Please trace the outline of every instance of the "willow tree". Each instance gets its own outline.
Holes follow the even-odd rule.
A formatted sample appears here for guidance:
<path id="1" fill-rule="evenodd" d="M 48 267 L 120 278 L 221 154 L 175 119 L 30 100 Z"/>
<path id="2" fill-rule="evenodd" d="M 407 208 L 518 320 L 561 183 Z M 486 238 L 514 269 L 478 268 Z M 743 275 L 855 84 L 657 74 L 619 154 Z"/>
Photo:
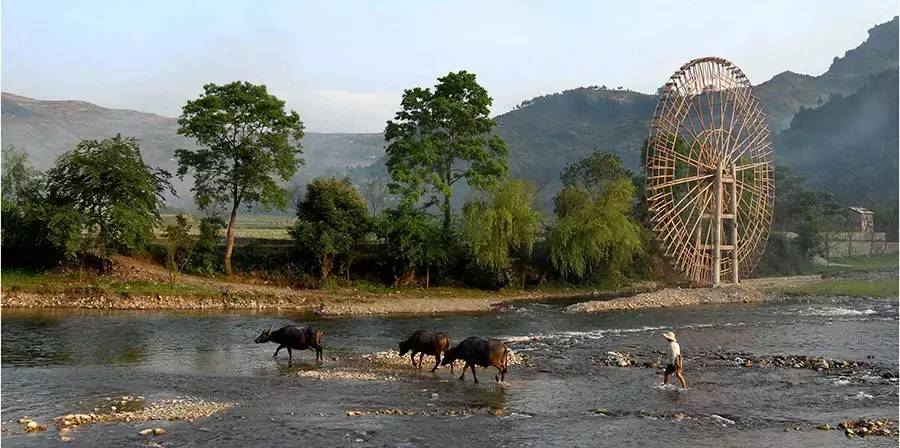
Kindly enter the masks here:
<path id="1" fill-rule="evenodd" d="M 508 283 L 511 279 L 509 273 L 515 260 L 520 262 L 519 276 L 524 289 L 525 272 L 523 260 L 527 260 L 531 254 L 536 233 L 540 224 L 540 215 L 533 207 L 537 189 L 531 184 L 522 180 L 510 180 L 498 186 L 486 200 L 472 200 L 466 203 L 463 210 L 462 236 L 465 248 L 475 264 L 479 267 L 505 276 Z"/>
<path id="2" fill-rule="evenodd" d="M 477 189 L 489 188 L 505 176 L 507 169 L 507 150 L 504 141 L 492 132 L 495 122 L 489 117 L 492 100 L 485 89 L 476 82 L 476 74 L 460 70 L 439 78 L 434 90 L 419 87 L 405 90 L 401 103 L 401 110 L 396 113 L 394 120 L 388 121 L 385 132 L 388 171 L 393 179 L 391 193 L 400 194 L 406 203 L 415 203 L 427 194 L 427 207 L 439 203 L 443 214 L 443 226 L 446 233 L 450 229 L 452 187 L 462 180 Z"/>
<path id="3" fill-rule="evenodd" d="M 583 278 L 602 267 L 611 272 L 618 271 L 642 251 L 641 228 L 633 216 L 633 208 L 635 201 L 635 188 L 629 172 L 622 167 L 621 159 L 613 154 L 596 151 L 583 160 L 566 168 L 561 175 L 564 187 L 555 198 L 555 211 L 558 221 L 549 234 L 550 259 L 555 268 L 565 277 Z"/>
<path id="4" fill-rule="evenodd" d="M 303 162 L 300 141 L 303 135 L 303 125 L 296 111 L 287 112 L 283 101 L 268 93 L 265 86 L 236 81 L 225 85 L 207 84 L 199 98 L 186 102 L 179 120 L 179 135 L 195 138 L 200 148 L 194 150 L 180 149 L 175 152 L 179 165 L 178 174 L 181 179 L 190 171 L 194 172 L 194 193 L 197 204 L 204 209 L 212 205 L 230 208 L 224 261 L 227 274 L 232 275 L 231 258 L 234 246 L 234 227 L 239 207 L 259 204 L 265 209 L 284 209 L 288 204 L 289 193 L 277 183 L 276 177 L 288 182 Z"/>

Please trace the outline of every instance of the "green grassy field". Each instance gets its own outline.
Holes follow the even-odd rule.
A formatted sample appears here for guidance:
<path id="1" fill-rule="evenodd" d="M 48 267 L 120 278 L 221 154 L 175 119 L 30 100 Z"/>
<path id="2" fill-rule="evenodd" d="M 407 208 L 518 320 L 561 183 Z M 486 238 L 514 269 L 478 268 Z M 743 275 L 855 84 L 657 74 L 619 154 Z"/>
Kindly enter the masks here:
<path id="1" fill-rule="evenodd" d="M 898 296 L 898 279 L 882 279 L 876 280 L 854 279 L 830 279 L 821 282 L 799 287 L 794 287 L 786 289 L 782 292 L 789 295 L 809 295 L 832 296 L 859 296 L 882 297 L 894 297 Z"/>
<path id="2" fill-rule="evenodd" d="M 289 240 L 288 228 L 292 226 L 295 221 L 295 217 L 289 216 L 255 215 L 238 215 L 235 225 L 235 234 L 237 238 L 269 239 L 280 240 Z M 162 235 L 164 227 L 175 223 L 176 219 L 176 214 L 161 214 L 162 224 L 157 231 L 157 235 Z M 191 226 L 191 234 L 195 235 L 199 232 L 198 228 L 200 219 L 200 216 L 192 215 L 188 215 Z M 224 237 L 224 228 L 221 233 Z"/>
<path id="3" fill-rule="evenodd" d="M 183 284 L 140 280 L 118 281 L 88 273 L 69 272 L 65 273 L 33 271 L 14 269 L 3 269 L 0 273 L 0 284 L 5 290 L 12 291 L 18 290 L 38 293 L 89 292 L 142 295 L 178 295 L 201 296 L 214 296 L 222 294 L 215 289 Z"/>
<path id="4" fill-rule="evenodd" d="M 831 260 L 832 265 L 825 265 L 811 264 L 804 271 L 811 274 L 823 274 L 850 271 L 866 271 L 897 270 L 900 266 L 898 262 L 898 254 L 885 254 L 866 257 L 859 256 L 834 259 Z"/>

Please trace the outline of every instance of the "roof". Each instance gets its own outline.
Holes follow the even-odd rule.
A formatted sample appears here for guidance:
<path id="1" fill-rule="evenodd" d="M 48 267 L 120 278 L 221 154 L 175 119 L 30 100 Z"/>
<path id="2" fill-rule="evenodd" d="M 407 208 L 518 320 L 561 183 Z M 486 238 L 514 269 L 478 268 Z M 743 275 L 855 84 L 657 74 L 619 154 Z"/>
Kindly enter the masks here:
<path id="1" fill-rule="evenodd" d="M 861 207 L 854 206 L 850 206 L 849 209 L 857 213 L 862 214 L 874 214 L 874 212 L 865 208 Z"/>

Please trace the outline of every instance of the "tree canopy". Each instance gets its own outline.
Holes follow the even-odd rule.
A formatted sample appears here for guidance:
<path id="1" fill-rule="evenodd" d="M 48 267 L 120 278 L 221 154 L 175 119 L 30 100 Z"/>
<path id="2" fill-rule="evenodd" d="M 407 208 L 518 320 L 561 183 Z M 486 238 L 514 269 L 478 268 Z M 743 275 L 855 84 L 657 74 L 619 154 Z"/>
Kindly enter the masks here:
<path id="1" fill-rule="evenodd" d="M 194 175 L 193 191 L 198 205 L 203 209 L 213 205 L 229 207 L 231 211 L 228 227 L 225 257 L 226 272 L 231 275 L 231 256 L 234 245 L 234 223 L 239 207 L 259 204 L 266 209 L 273 208 L 284 209 L 288 203 L 289 193 L 277 183 L 275 176 L 286 182 L 295 174 L 302 163 L 300 139 L 303 135 L 303 125 L 298 114 L 293 111 L 287 112 L 283 101 L 268 93 L 265 86 L 236 81 L 225 85 L 207 84 L 199 98 L 186 102 L 179 120 L 179 134 L 194 138 L 200 147 L 196 149 L 180 149 L 175 152 L 179 165 L 178 174 L 182 178 L 192 170 Z"/>
<path id="2" fill-rule="evenodd" d="M 370 230 L 371 224 L 366 203 L 348 179 L 320 178 L 312 181 L 307 187 L 306 196 L 297 203 L 297 214 L 298 220 L 292 229 L 291 234 L 301 253 L 314 259 L 317 265 L 321 279 L 326 279 L 330 275 L 336 258 L 344 258 L 348 272 L 351 253 Z"/>
<path id="3" fill-rule="evenodd" d="M 159 218 L 158 209 L 163 204 L 165 192 L 175 193 L 169 181 L 171 176 L 168 172 L 145 165 L 141 156 L 139 143 L 135 138 L 118 136 L 101 140 L 82 140 L 75 149 L 62 155 L 54 166 L 47 174 L 47 187 L 50 202 L 59 206 L 70 207 L 76 212 L 85 232 L 89 237 L 89 246 L 104 255 L 135 250 L 150 241 Z"/>
<path id="4" fill-rule="evenodd" d="M 462 239 L 467 252 L 478 267 L 506 276 L 507 281 L 511 280 L 509 273 L 515 258 L 527 258 L 531 253 L 536 234 L 540 224 L 540 215 L 534 208 L 536 189 L 533 184 L 523 180 L 509 180 L 497 186 L 486 200 L 472 200 L 466 203 L 463 209 L 462 230 Z"/>
<path id="5" fill-rule="evenodd" d="M 555 198 L 555 212 L 558 220 L 549 234 L 551 263 L 565 277 L 583 278 L 603 267 L 611 274 L 616 274 L 642 250 L 641 229 L 632 215 L 635 198 L 635 188 L 629 173 L 622 168 L 621 161 L 617 156 L 606 153 L 596 152 L 582 161 L 566 168 L 562 176 L 564 188 Z"/>
<path id="6" fill-rule="evenodd" d="M 444 230 L 450 229 L 452 188 L 458 182 L 464 179 L 469 186 L 479 189 L 489 188 L 505 175 L 507 170 L 507 150 L 504 141 L 492 132 L 495 122 L 489 117 L 492 100 L 485 89 L 476 82 L 476 74 L 460 70 L 439 78 L 434 89 L 416 87 L 404 91 L 400 109 L 392 121 L 388 121 L 385 132 L 388 171 L 393 179 L 391 190 L 409 203 L 416 203 L 425 195 L 429 196 L 425 205 L 431 206 L 439 202 L 444 216 Z"/>
<path id="7" fill-rule="evenodd" d="M 379 218 L 377 230 L 381 241 L 380 251 L 391 261 L 395 286 L 401 286 L 414 278 L 417 268 L 425 268 L 430 275 L 430 268 L 440 264 L 446 260 L 447 254 L 440 227 L 436 220 L 425 212 L 408 205 L 401 205 L 396 208 L 385 210 Z"/>

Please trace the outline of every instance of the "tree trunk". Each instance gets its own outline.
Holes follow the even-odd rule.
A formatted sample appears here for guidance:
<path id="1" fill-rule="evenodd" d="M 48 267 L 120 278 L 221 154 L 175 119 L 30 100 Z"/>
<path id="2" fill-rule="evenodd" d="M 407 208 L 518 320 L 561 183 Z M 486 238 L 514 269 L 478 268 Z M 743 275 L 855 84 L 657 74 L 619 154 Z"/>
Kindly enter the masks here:
<path id="1" fill-rule="evenodd" d="M 451 226 L 451 219 L 452 217 L 451 212 L 450 195 L 448 194 L 444 196 L 444 200 L 442 208 L 443 208 L 444 216 L 443 228 L 445 235 L 449 235 L 449 233 Z"/>
<path id="2" fill-rule="evenodd" d="M 234 247 L 235 238 L 234 231 L 238 205 L 235 205 L 232 210 L 229 221 L 227 231 L 227 238 L 225 256 L 224 260 L 225 264 L 226 273 L 229 278 L 233 275 L 231 260 Z"/>
<path id="3" fill-rule="evenodd" d="M 426 290 L 428 290 L 430 286 L 430 265 L 427 265 L 426 268 Z"/>
<path id="4" fill-rule="evenodd" d="M 332 259 L 330 255 L 323 255 L 321 262 L 320 271 L 320 279 L 323 281 L 327 279 L 330 274 L 332 267 Z"/>

